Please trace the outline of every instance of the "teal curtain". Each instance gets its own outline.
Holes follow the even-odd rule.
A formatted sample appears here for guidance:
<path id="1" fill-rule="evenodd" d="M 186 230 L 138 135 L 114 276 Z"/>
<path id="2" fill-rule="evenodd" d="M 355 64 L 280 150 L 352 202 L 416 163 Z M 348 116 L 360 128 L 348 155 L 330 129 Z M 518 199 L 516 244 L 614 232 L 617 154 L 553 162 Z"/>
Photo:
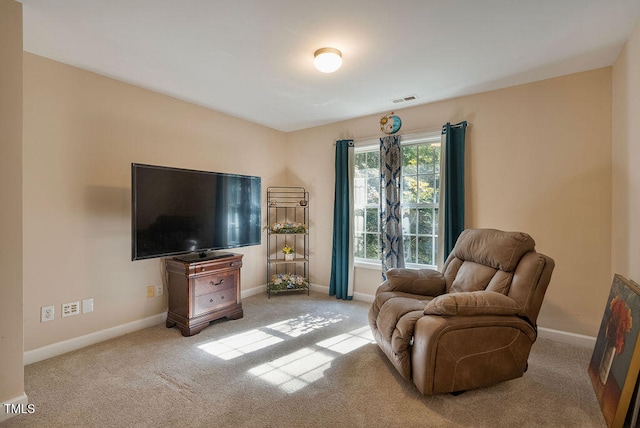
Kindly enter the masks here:
<path id="1" fill-rule="evenodd" d="M 446 259 L 454 247 L 458 237 L 465 227 L 464 221 L 465 211 L 465 173 L 464 169 L 465 159 L 465 133 L 468 122 L 464 121 L 454 125 L 448 123 L 444 125 L 442 131 L 444 143 L 444 183 L 444 230 L 443 251 L 444 261 Z"/>
<path id="2" fill-rule="evenodd" d="M 403 268 L 405 264 L 404 260 L 401 203 L 401 167 L 402 159 L 399 135 L 393 135 L 380 138 L 380 172 L 381 176 L 380 191 L 380 218 L 382 265 L 382 279 L 386 281 L 386 273 L 389 268 Z"/>
<path id="3" fill-rule="evenodd" d="M 353 252 L 352 235 L 353 211 L 352 207 L 353 165 L 353 140 L 341 140 L 336 142 L 335 169 L 335 183 L 334 206 L 333 231 L 332 262 L 329 292 L 330 297 L 334 295 L 339 299 L 351 300 L 353 296 Z"/>

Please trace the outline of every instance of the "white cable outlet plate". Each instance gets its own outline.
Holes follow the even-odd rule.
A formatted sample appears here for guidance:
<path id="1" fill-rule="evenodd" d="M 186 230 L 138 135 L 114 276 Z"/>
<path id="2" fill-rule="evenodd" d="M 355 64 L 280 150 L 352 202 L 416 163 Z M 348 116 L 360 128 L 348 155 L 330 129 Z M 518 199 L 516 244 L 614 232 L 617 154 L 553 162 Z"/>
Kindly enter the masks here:
<path id="1" fill-rule="evenodd" d="M 41 308 L 41 322 L 46 322 L 54 320 L 55 313 L 54 306 L 44 306 L 42 307 Z"/>
<path id="2" fill-rule="evenodd" d="M 76 302 L 72 302 L 64 304 L 62 304 L 62 317 L 66 317 L 74 315 L 78 315 L 80 312 L 80 303 L 81 302 L 77 301 Z"/>

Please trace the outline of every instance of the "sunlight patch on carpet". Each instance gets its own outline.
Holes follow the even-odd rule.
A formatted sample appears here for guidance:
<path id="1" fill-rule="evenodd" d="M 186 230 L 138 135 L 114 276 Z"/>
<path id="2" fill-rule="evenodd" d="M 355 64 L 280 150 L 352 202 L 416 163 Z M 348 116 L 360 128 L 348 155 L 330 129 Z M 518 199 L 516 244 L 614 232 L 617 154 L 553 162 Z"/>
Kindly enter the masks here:
<path id="1" fill-rule="evenodd" d="M 344 355 L 354 350 L 371 343 L 375 343 L 373 336 L 369 327 L 366 326 L 347 333 L 339 335 L 317 343 L 318 346 L 337 352 Z"/>
<path id="2" fill-rule="evenodd" d="M 330 367 L 330 362 L 335 358 L 327 353 L 309 348 L 304 348 L 295 352 L 270 362 L 261 365 L 249 370 L 250 373 L 280 388 L 289 393 L 293 393 L 316 381 L 324 376 L 324 371 Z"/>
<path id="3" fill-rule="evenodd" d="M 260 330 L 251 330 L 219 340 L 199 345 L 198 348 L 212 355 L 220 358 L 224 360 L 230 360 L 238 357 L 273 345 L 285 340 Z"/>
<path id="4" fill-rule="evenodd" d="M 342 321 L 345 317 L 334 314 L 323 314 L 323 316 L 307 314 L 299 317 L 285 320 L 274 323 L 267 326 L 241 333 L 218 340 L 199 345 L 198 348 L 212 355 L 220 358 L 224 360 L 230 360 L 265 348 L 279 343 L 290 337 L 293 338 L 298 337 L 325 327 L 332 324 Z"/>
<path id="5" fill-rule="evenodd" d="M 346 333 L 335 336 L 316 343 L 313 347 L 306 347 L 288 355 L 250 369 L 249 373 L 289 393 L 293 393 L 324 377 L 324 372 L 331 366 L 331 362 L 339 355 L 345 355 L 361 347 L 375 342 L 369 327 L 365 326 Z"/>
<path id="6" fill-rule="evenodd" d="M 322 316 L 307 314 L 299 317 L 285 320 L 266 326 L 266 328 L 274 330 L 292 337 L 297 337 L 325 327 L 343 320 L 343 316 L 337 316 L 334 314 L 329 314 Z"/>

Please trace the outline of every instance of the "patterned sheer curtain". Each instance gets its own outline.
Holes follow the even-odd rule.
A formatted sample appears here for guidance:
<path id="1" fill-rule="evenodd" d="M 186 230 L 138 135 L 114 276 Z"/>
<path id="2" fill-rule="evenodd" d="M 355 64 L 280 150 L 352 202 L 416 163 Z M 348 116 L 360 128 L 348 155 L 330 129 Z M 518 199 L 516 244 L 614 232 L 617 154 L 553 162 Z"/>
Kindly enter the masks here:
<path id="1" fill-rule="evenodd" d="M 354 145 L 353 140 L 340 140 L 336 142 L 334 211 L 333 232 L 332 261 L 329 294 L 331 296 L 335 295 L 337 299 L 352 300 L 353 294 L 353 218 L 353 204 L 352 200 L 354 176 Z"/>
<path id="2" fill-rule="evenodd" d="M 467 122 L 464 121 L 454 125 L 447 123 L 442 127 L 441 152 L 441 168 L 440 199 L 438 241 L 438 268 L 441 269 L 446 259 L 454 247 L 458 237 L 465 227 L 464 221 L 465 213 L 465 137 Z"/>
<path id="3" fill-rule="evenodd" d="M 401 167 L 402 160 L 399 136 L 395 135 L 380 138 L 380 171 L 381 175 L 380 192 L 380 218 L 382 265 L 382 278 L 386 281 L 386 271 L 391 268 L 403 268 L 405 264 L 404 259 L 402 221 L 400 201 Z"/>

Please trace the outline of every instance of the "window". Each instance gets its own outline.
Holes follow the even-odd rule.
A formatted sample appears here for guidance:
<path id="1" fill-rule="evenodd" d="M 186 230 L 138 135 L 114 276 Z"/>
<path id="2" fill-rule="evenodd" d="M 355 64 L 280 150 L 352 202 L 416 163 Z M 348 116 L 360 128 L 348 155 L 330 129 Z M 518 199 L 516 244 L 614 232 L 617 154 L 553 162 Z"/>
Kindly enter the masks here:
<path id="1" fill-rule="evenodd" d="M 438 235 L 438 215 L 440 179 L 440 133 L 402 138 L 402 166 L 401 201 L 405 263 L 409 266 L 414 265 L 436 266 Z M 371 142 L 376 145 L 357 146 L 354 155 L 354 248 L 356 261 L 373 262 L 379 265 L 381 254 L 379 219 L 380 187 L 379 148 L 376 142 Z"/>

